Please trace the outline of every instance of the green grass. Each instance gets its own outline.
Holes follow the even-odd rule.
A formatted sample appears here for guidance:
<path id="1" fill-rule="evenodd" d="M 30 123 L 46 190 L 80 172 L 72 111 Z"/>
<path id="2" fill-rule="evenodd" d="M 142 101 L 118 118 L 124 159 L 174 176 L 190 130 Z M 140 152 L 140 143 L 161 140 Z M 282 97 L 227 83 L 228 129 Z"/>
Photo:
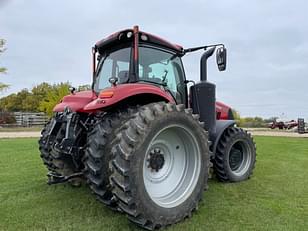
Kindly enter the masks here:
<path id="1" fill-rule="evenodd" d="M 220 183 L 215 180 L 211 180 L 209 190 L 204 193 L 204 199 L 200 204 L 199 209 L 191 218 L 169 228 L 167 230 L 281 230 L 307 230 L 308 224 L 308 139 L 298 138 L 264 137 L 256 137 L 258 150 L 257 165 L 253 177 L 249 180 L 241 183 L 231 184 Z M 0 139 L 0 230 L 140 230 L 122 215 L 112 211 L 100 204 L 94 197 L 86 186 L 74 188 L 66 184 L 47 186 L 46 181 L 46 171 L 39 157 L 36 139 Z"/>

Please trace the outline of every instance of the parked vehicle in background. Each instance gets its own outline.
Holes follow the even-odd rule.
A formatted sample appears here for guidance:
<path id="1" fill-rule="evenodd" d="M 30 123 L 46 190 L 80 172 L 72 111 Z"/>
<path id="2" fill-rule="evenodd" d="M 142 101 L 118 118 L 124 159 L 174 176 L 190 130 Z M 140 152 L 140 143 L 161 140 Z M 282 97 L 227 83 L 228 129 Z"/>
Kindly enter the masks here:
<path id="1" fill-rule="evenodd" d="M 286 121 L 278 120 L 277 118 L 277 120 L 272 122 L 268 124 L 268 127 L 272 129 L 278 128 L 282 130 L 283 129 L 291 129 L 298 126 L 298 122 L 294 120 Z"/>

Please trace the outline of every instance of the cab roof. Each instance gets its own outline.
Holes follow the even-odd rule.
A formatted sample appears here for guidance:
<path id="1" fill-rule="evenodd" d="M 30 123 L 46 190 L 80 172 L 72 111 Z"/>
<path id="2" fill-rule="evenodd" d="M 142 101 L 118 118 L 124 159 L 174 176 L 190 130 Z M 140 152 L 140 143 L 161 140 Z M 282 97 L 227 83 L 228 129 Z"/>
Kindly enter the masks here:
<path id="1" fill-rule="evenodd" d="M 103 39 L 99 41 L 95 44 L 95 48 L 99 51 L 101 51 L 112 47 L 120 44 L 126 41 L 132 41 L 134 31 L 132 30 L 134 29 L 126 29 L 114 33 Z M 175 44 L 174 44 L 155 35 L 153 35 L 149 33 L 141 31 L 138 31 L 139 37 L 140 42 L 154 45 L 169 49 L 177 53 L 183 53 L 183 47 L 179 45 Z"/>

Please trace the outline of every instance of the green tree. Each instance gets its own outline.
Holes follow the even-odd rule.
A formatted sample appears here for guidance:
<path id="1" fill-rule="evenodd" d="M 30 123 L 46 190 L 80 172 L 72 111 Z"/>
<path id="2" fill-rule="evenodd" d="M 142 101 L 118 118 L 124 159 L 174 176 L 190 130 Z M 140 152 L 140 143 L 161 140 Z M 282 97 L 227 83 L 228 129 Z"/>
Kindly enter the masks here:
<path id="1" fill-rule="evenodd" d="M 15 93 L 0 99 L 0 108 L 5 111 L 12 112 L 20 111 L 37 112 L 44 112 L 48 114 L 48 115 L 52 115 L 52 110 L 56 104 L 58 104 L 63 97 L 69 93 L 69 88 L 70 84 L 68 82 L 56 84 L 52 85 L 45 82 L 42 83 L 35 86 L 30 90 L 26 89 L 23 89 L 17 93 Z M 90 85 L 82 85 L 78 87 L 78 91 L 82 91 L 91 89 Z"/>
<path id="2" fill-rule="evenodd" d="M 279 118 L 277 117 L 273 117 L 275 116 L 265 119 L 264 120 L 265 123 L 270 123 L 277 120 Z"/>
<path id="3" fill-rule="evenodd" d="M 0 55 L 5 51 L 4 44 L 5 46 L 5 41 L 4 39 L 0 39 Z M 9 87 L 10 86 L 1 82 L 0 83 L 0 92 Z M 0 67 L 0 73 L 6 73 L 6 70 L 8 70 L 4 67 Z"/>
<path id="4" fill-rule="evenodd" d="M 17 96 L 17 94 L 13 93 L 15 94 L 11 94 L 8 96 L 0 99 L 1 104 L 0 104 L 2 109 L 5 111 L 10 111 L 12 112 L 17 111 L 21 111 L 22 109 L 22 104 L 21 95 Z"/>
<path id="5" fill-rule="evenodd" d="M 44 82 L 40 84 L 33 87 L 31 91 L 24 89 L 18 92 L 2 98 L 0 100 L 0 106 L 1 110 L 13 112 L 16 111 L 41 112 L 39 111 L 47 112 L 50 116 L 52 113 L 52 109 L 63 97 L 69 93 L 69 83 L 63 83 L 51 85 Z"/>
<path id="6" fill-rule="evenodd" d="M 31 92 L 28 91 L 28 89 L 24 89 L 22 90 L 16 94 L 12 94 L 6 97 L 0 99 L 0 108 L 5 111 L 9 111 L 13 112 L 14 111 L 32 111 L 31 108 L 32 110 L 30 103 L 30 99 L 32 95 Z"/>
<path id="7" fill-rule="evenodd" d="M 59 103 L 65 95 L 69 94 L 69 89 L 70 85 L 67 81 L 66 83 L 54 84 L 51 88 L 47 93 L 46 97 L 40 102 L 39 106 L 39 110 L 44 112 L 48 114 L 50 116 L 52 116 L 53 112 L 53 107 L 54 109 L 55 105 Z"/>
<path id="8" fill-rule="evenodd" d="M 241 120 L 240 114 L 237 110 L 233 109 L 232 110 L 232 114 L 233 112 L 234 119 L 237 123 L 238 125 L 240 122 L 240 118 Z"/>
<path id="9" fill-rule="evenodd" d="M 52 85 L 49 84 L 45 82 L 44 82 L 40 84 L 35 86 L 36 87 L 33 87 L 31 91 L 35 97 L 40 98 L 42 99 L 46 97 L 48 92 L 50 92 L 52 89 Z"/>
<path id="10" fill-rule="evenodd" d="M 87 84 L 83 85 L 78 86 L 77 90 L 80 91 L 84 91 L 91 90 L 91 85 Z"/>
<path id="11" fill-rule="evenodd" d="M 49 84 L 44 82 L 32 88 L 31 93 L 31 95 L 29 95 L 25 98 L 23 102 L 25 111 L 38 112 L 41 110 L 39 108 L 41 103 L 47 96 L 48 92 L 52 91 L 52 86 Z"/>

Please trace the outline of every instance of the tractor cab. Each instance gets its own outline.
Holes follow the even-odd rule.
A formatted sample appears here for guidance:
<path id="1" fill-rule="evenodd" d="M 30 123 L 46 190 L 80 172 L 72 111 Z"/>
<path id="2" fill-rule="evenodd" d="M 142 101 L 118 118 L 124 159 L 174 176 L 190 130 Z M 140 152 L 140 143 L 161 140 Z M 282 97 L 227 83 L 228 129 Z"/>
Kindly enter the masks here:
<path id="1" fill-rule="evenodd" d="M 210 124 L 214 122 L 217 113 L 215 110 L 215 86 L 207 82 L 207 60 L 217 49 L 216 58 L 219 71 L 224 71 L 226 67 L 226 50 L 223 44 L 196 47 L 185 49 L 179 45 L 171 43 L 154 35 L 139 30 L 138 25 L 132 29 L 119 31 L 96 43 L 93 49 L 93 82 L 92 86 L 93 90 L 98 96 L 107 89 L 123 84 L 134 83 L 151 85 L 153 89 L 160 88 L 163 95 L 171 97 L 173 102 L 177 104 L 183 104 L 194 109 L 194 112 L 199 114 L 203 117 L 208 117 L 209 110 L 200 111 L 199 101 L 206 104 L 205 108 L 212 108 L 210 114 L 213 114 Z M 205 51 L 201 59 L 200 66 L 200 83 L 190 88 L 190 101 L 188 95 L 187 83 L 192 81 L 186 81 L 184 69 L 181 58 L 187 53 L 196 51 L 204 48 Z M 200 87 L 205 88 L 202 95 L 196 93 L 196 91 L 201 91 Z M 136 87 L 136 85 L 130 85 L 125 89 Z M 162 98 L 163 102 L 167 100 Z M 229 106 L 226 110 L 230 110 Z M 87 107 L 88 109 L 94 107 Z"/>
<path id="2" fill-rule="evenodd" d="M 185 75 L 181 58 L 184 50 L 181 46 L 175 45 L 153 35 L 138 30 L 137 26 L 132 30 L 124 30 L 116 33 L 97 43 L 93 49 L 94 70 L 93 81 L 93 90 L 98 94 L 103 90 L 120 84 L 135 83 L 140 83 L 149 84 L 163 89 L 169 93 L 176 103 L 182 103 L 187 104 L 186 99 Z M 98 62 L 97 66 L 95 63 L 96 59 Z"/>

